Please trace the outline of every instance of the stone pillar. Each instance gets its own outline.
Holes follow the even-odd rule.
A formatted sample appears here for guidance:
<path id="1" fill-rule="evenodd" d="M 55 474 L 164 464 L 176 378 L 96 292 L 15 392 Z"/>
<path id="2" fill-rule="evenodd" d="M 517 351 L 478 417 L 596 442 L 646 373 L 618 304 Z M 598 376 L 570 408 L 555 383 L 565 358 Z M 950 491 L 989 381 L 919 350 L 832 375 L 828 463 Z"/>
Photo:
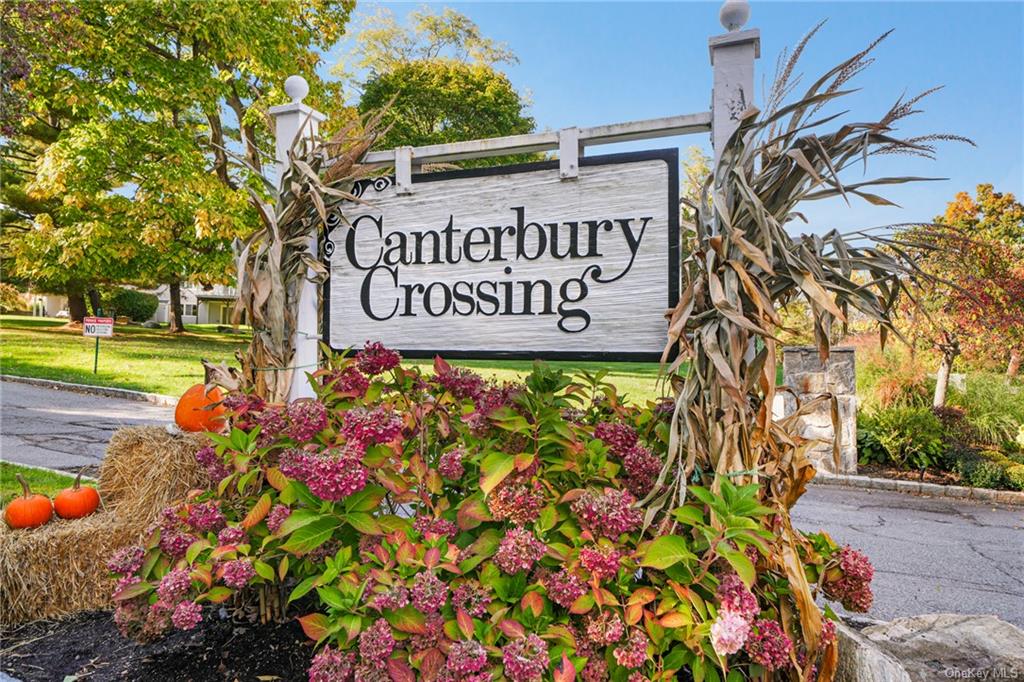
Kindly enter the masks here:
<path id="1" fill-rule="evenodd" d="M 305 375 L 316 370 L 319 359 L 319 323 L 318 286 L 307 279 L 303 282 L 298 307 L 292 364 L 295 368 L 289 394 L 290 400 L 315 396 L 313 389 Z M 269 114 L 274 117 L 276 125 L 276 156 L 279 185 L 288 164 L 288 154 L 298 137 L 316 137 L 320 123 L 326 119 L 325 115 L 302 103 L 302 99 L 308 94 L 309 86 L 302 76 L 290 76 L 285 82 L 285 92 L 293 99 L 291 103 L 269 108 Z M 318 256 L 318 238 L 316 234 L 309 239 L 309 253 Z M 315 274 L 310 270 L 309 278 Z"/>
<path id="2" fill-rule="evenodd" d="M 829 362 L 823 364 L 814 346 L 800 346 L 783 348 L 783 383 L 794 391 L 802 403 L 828 392 L 837 397 L 839 409 L 840 437 L 840 457 L 838 471 L 833 463 L 832 448 L 834 435 L 830 404 L 826 403 L 800 419 L 801 425 L 800 433 L 803 437 L 823 440 L 812 448 L 810 455 L 819 469 L 830 473 L 857 474 L 856 419 L 857 404 L 854 348 L 843 347 L 831 349 Z M 784 393 L 784 415 L 792 414 L 797 407 L 792 394 Z"/>

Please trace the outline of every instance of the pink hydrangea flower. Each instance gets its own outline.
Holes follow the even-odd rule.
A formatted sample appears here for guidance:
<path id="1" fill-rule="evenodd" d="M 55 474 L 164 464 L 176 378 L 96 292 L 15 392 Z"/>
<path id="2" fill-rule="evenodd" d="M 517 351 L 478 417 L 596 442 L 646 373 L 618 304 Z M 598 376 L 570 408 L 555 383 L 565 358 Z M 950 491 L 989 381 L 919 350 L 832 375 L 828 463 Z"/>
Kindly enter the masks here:
<path id="1" fill-rule="evenodd" d="M 383 618 L 379 618 L 367 629 L 360 634 L 359 641 L 359 649 L 361 658 L 365 663 L 382 664 L 391 654 L 395 646 L 395 641 L 389 624 Z"/>
<path id="2" fill-rule="evenodd" d="M 414 607 L 422 613 L 432 613 L 440 610 L 446 602 L 448 597 L 448 586 L 435 575 L 429 572 L 419 572 L 414 578 L 411 593 L 411 600 Z"/>
<path id="3" fill-rule="evenodd" d="M 464 449 L 459 446 L 442 454 L 438 462 L 437 469 L 441 476 L 449 480 L 454 481 L 460 480 L 465 471 L 463 463 Z"/>
<path id="4" fill-rule="evenodd" d="M 514 640 L 502 649 L 504 672 L 506 677 L 513 682 L 539 682 L 547 671 L 549 666 L 548 647 L 547 643 L 535 634 L 530 633 L 527 637 Z"/>
<path id="5" fill-rule="evenodd" d="M 185 600 L 176 606 L 171 619 L 174 626 L 181 630 L 190 630 L 195 628 L 202 620 L 202 606 L 192 601 Z"/>
<path id="6" fill-rule="evenodd" d="M 297 442 L 307 442 L 328 426 L 327 407 L 317 399 L 299 399 L 288 404 L 287 411 L 289 425 L 285 434 Z"/>
<path id="7" fill-rule="evenodd" d="M 487 665 L 487 653 L 483 645 L 476 641 L 469 640 L 457 642 L 450 647 L 445 669 L 457 679 L 462 676 L 478 672 Z"/>
<path id="8" fill-rule="evenodd" d="M 352 397 L 362 398 L 368 389 L 371 381 L 355 367 L 351 366 L 326 376 L 324 380 L 325 385 L 333 382 L 332 389 L 336 394 Z"/>
<path id="9" fill-rule="evenodd" d="M 486 588 L 474 581 L 468 581 L 459 585 L 453 593 L 452 602 L 456 609 L 461 609 L 475 617 L 482 617 L 487 614 L 487 608 L 491 601 L 491 597 Z"/>
<path id="10" fill-rule="evenodd" d="M 833 620 L 826 618 L 822 622 L 821 645 L 826 646 L 837 640 L 836 624 Z"/>
<path id="11" fill-rule="evenodd" d="M 734 654 L 742 648 L 750 632 L 751 624 L 743 614 L 726 609 L 720 611 L 711 628 L 711 639 L 714 650 L 720 655 L 724 656 Z"/>
<path id="12" fill-rule="evenodd" d="M 614 539 L 623 533 L 629 532 L 640 527 L 642 520 L 641 511 L 631 506 L 637 501 L 629 492 L 610 489 L 606 489 L 601 495 L 588 490 L 571 504 L 571 509 L 578 517 L 583 527 L 593 535 Z"/>
<path id="13" fill-rule="evenodd" d="M 608 666 L 604 658 L 591 655 L 581 673 L 581 679 L 585 682 L 607 682 L 609 679 Z"/>
<path id="14" fill-rule="evenodd" d="M 845 609 L 856 612 L 865 612 L 869 610 L 873 602 L 873 594 L 869 583 L 873 579 L 874 569 L 870 562 L 864 554 L 847 546 L 839 549 L 839 567 L 843 575 L 839 578 L 825 583 L 824 592 L 827 597 L 841 602 Z"/>
<path id="15" fill-rule="evenodd" d="M 730 573 L 721 579 L 716 593 L 723 610 L 730 610 L 741 615 L 751 622 L 760 610 L 755 596 L 735 573 Z"/>
<path id="16" fill-rule="evenodd" d="M 587 589 L 581 578 L 566 568 L 545 577 L 543 581 L 549 597 L 557 604 L 565 608 L 569 608 L 578 599 L 586 593 Z"/>
<path id="17" fill-rule="evenodd" d="M 510 530 L 502 540 L 494 557 L 494 562 L 504 573 L 513 574 L 523 570 L 529 570 L 537 560 L 545 554 L 547 549 L 546 545 L 535 537 L 530 531 L 522 527 L 515 527 Z"/>
<path id="18" fill-rule="evenodd" d="M 649 641 L 645 633 L 638 629 L 632 629 L 629 634 L 627 641 L 621 646 L 614 649 L 613 654 L 617 663 L 623 667 L 632 669 L 641 667 L 647 659 L 647 649 Z"/>
<path id="19" fill-rule="evenodd" d="M 284 523 L 291 514 L 291 510 L 288 506 L 281 504 L 277 504 L 273 506 L 266 519 L 266 523 L 269 531 L 274 534 L 278 533 Z"/>
<path id="20" fill-rule="evenodd" d="M 594 436 L 608 446 L 613 455 L 622 457 L 637 444 L 638 436 L 634 428 L 622 422 L 599 422 L 594 429 Z"/>
<path id="21" fill-rule="evenodd" d="M 107 567 L 111 572 L 126 575 L 135 573 L 143 564 L 145 553 L 142 547 L 136 546 L 129 546 L 117 550 L 107 562 Z"/>
<path id="22" fill-rule="evenodd" d="M 365 446 L 390 442 L 400 435 L 402 428 L 402 417 L 391 410 L 379 406 L 370 411 L 361 407 L 353 408 L 345 413 L 341 433 L 349 442 Z"/>
<path id="23" fill-rule="evenodd" d="M 454 540 L 458 533 L 458 527 L 452 522 L 442 518 L 432 518 L 424 516 L 417 516 L 413 523 L 413 527 L 416 531 L 425 536 L 429 534 L 440 536 L 446 536 L 450 540 Z"/>
<path id="24" fill-rule="evenodd" d="M 759 619 L 754 622 L 752 630 L 744 645 L 744 649 L 753 661 L 769 670 L 773 670 L 788 667 L 789 663 L 789 655 L 792 650 L 792 641 L 783 631 L 779 623 L 773 620 Z"/>
<path id="25" fill-rule="evenodd" d="M 413 655 L 430 649 L 439 647 L 442 641 L 447 640 L 444 631 L 445 618 L 439 613 L 435 612 L 426 615 L 424 626 L 425 632 L 412 634 L 407 641 L 407 648 Z"/>
<path id="26" fill-rule="evenodd" d="M 218 482 L 231 473 L 230 470 L 216 453 L 215 449 L 211 446 L 205 446 L 197 451 L 195 455 L 196 462 L 205 468 L 208 476 L 213 481 Z"/>
<path id="27" fill-rule="evenodd" d="M 174 569 L 165 574 L 161 580 L 157 588 L 157 593 L 160 599 L 168 603 L 175 603 L 182 599 L 191 590 L 192 582 L 188 570 L 182 569 Z"/>
<path id="28" fill-rule="evenodd" d="M 238 589 L 244 587 L 255 575 L 255 570 L 253 566 L 248 560 L 241 559 L 226 562 L 223 564 L 222 581 L 229 586 Z"/>
<path id="29" fill-rule="evenodd" d="M 333 448 L 318 456 L 308 459 L 303 479 L 309 487 L 311 493 L 322 499 L 330 501 L 339 501 L 365 488 L 370 473 L 361 462 L 361 456 L 351 447 Z"/>
<path id="30" fill-rule="evenodd" d="M 265 446 L 271 443 L 286 430 L 287 426 L 284 408 L 280 406 L 268 405 L 254 414 L 253 419 L 254 425 L 259 426 L 260 430 L 257 441 L 260 446 Z"/>
<path id="31" fill-rule="evenodd" d="M 622 554 L 611 546 L 601 545 L 602 546 L 587 547 L 580 549 L 580 563 L 591 575 L 601 581 L 614 579 L 618 572 Z"/>
<path id="32" fill-rule="evenodd" d="M 326 646 L 314 656 L 312 663 L 308 671 L 309 682 L 352 682 L 355 665 L 355 655 L 350 652 L 344 652 L 339 649 L 330 646 Z"/>
<path id="33" fill-rule="evenodd" d="M 625 485 L 632 494 L 639 496 L 647 495 L 653 487 L 662 468 L 662 461 L 647 448 L 641 445 L 635 445 L 626 452 L 623 458 L 623 470 L 626 475 Z"/>
<path id="34" fill-rule="evenodd" d="M 397 584 L 382 592 L 376 593 L 373 597 L 371 604 L 378 611 L 386 609 L 393 610 L 401 608 L 409 604 L 409 590 L 403 585 Z"/>
<path id="35" fill-rule="evenodd" d="M 191 504 L 189 507 L 186 523 L 195 530 L 202 532 L 217 530 L 223 526 L 225 522 L 225 518 L 216 501 L 211 500 L 206 502 Z"/>
<path id="36" fill-rule="evenodd" d="M 849 577 L 864 582 L 869 582 L 873 579 L 874 569 L 872 564 L 865 554 L 847 545 L 839 549 L 839 565 L 844 574 Z"/>
<path id="37" fill-rule="evenodd" d="M 492 385 L 486 388 L 475 400 L 477 412 L 481 417 L 487 417 L 500 408 L 512 406 L 517 396 L 523 392 L 524 388 L 521 384 L 506 382 L 500 385 Z"/>
<path id="38" fill-rule="evenodd" d="M 370 376 L 375 376 L 398 366 L 402 360 L 400 354 L 383 346 L 380 342 L 367 342 L 363 349 L 357 353 L 355 357 L 357 365 L 361 371 Z"/>
<path id="39" fill-rule="evenodd" d="M 476 400 L 480 398 L 486 387 L 486 382 L 481 376 L 468 369 L 448 366 L 445 370 L 437 373 L 435 377 L 438 384 L 459 400 L 471 399 Z"/>
<path id="40" fill-rule="evenodd" d="M 218 543 L 221 545 L 234 545 L 241 544 L 246 540 L 247 536 L 246 529 L 239 527 L 224 527 L 218 534 Z"/>
<path id="41" fill-rule="evenodd" d="M 488 497 L 488 508 L 494 520 L 508 520 L 515 524 L 524 525 L 529 524 L 537 519 L 544 504 L 543 489 L 539 481 L 507 480 L 497 487 Z"/>
<path id="42" fill-rule="evenodd" d="M 620 616 L 612 611 L 606 610 L 588 617 L 586 623 L 586 637 L 596 645 L 605 646 L 621 640 L 625 632 L 625 625 Z"/>
<path id="43" fill-rule="evenodd" d="M 175 529 L 162 529 L 159 546 L 162 551 L 173 558 L 178 559 L 184 557 L 189 546 L 198 539 L 194 536 Z"/>

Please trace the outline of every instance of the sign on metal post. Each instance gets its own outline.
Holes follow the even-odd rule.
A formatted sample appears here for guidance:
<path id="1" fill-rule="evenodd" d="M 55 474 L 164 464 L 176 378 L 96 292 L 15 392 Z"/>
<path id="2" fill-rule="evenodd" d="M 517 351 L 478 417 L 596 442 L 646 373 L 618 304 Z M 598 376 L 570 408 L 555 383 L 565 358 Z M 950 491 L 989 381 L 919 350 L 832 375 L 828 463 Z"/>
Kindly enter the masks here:
<path id="1" fill-rule="evenodd" d="M 100 337 L 112 337 L 113 333 L 114 319 L 109 317 L 85 317 L 83 320 L 83 336 L 96 338 L 94 353 L 94 374 L 98 373 L 98 363 L 99 343 Z"/>
<path id="2" fill-rule="evenodd" d="M 678 154 L 675 149 L 579 158 L 578 177 L 563 180 L 558 161 L 413 175 L 411 187 L 399 188 L 392 177 L 364 181 L 354 190 L 367 204 L 348 203 L 341 208 L 344 217 L 330 215 L 322 252 L 331 269 L 324 291 L 325 341 L 339 350 L 377 339 L 410 357 L 591 359 L 657 360 L 665 345 L 666 309 L 675 306 L 679 293 L 679 251 Z"/>

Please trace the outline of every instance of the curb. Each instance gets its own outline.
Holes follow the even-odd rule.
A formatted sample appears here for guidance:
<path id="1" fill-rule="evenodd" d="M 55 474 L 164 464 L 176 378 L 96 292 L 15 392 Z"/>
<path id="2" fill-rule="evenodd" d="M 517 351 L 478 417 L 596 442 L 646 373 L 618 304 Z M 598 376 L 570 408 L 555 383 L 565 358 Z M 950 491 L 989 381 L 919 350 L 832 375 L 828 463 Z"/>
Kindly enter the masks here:
<path id="1" fill-rule="evenodd" d="M 76 472 L 35 465 L 26 464 L 19 462 L 4 459 L 4 463 L 23 468 L 47 472 L 58 475 L 67 476 L 73 478 L 78 474 Z M 83 474 L 80 478 L 84 481 L 90 481 L 97 482 L 99 478 Z M 1 677 L 0 682 L 4 682 Z"/>
<path id="2" fill-rule="evenodd" d="M 845 487 L 866 490 L 882 490 L 956 499 L 967 499 L 975 501 L 1024 507 L 1024 492 L 955 486 L 856 475 L 834 474 L 819 471 L 812 480 L 811 484 Z"/>
<path id="3" fill-rule="evenodd" d="M 0 374 L 0 381 L 9 381 L 58 390 L 63 390 L 133 401 L 150 403 L 158 406 L 175 407 L 179 399 L 169 396 L 111 387 L 97 386 L 4 374 Z"/>

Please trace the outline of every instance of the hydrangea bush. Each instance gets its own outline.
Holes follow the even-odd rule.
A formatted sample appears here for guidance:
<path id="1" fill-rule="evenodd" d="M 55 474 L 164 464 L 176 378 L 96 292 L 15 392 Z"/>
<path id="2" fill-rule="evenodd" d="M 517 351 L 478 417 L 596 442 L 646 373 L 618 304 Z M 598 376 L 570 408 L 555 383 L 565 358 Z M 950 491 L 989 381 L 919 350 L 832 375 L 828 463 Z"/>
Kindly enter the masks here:
<path id="1" fill-rule="evenodd" d="M 683 505 L 654 508 L 643 502 L 660 494 L 659 474 L 667 451 L 672 402 L 628 404 L 597 374 L 574 379 L 538 363 L 523 384 L 498 384 L 436 359 L 433 374 L 402 366 L 397 353 L 372 343 L 352 357 L 340 357 L 315 374 L 319 397 L 276 406 L 238 392 L 225 399 L 233 419 L 229 434 L 211 434 L 212 444 L 196 454 L 211 476 L 211 486 L 163 513 L 144 547 L 127 548 L 110 559 L 110 569 L 119 575 L 115 620 L 125 635 L 150 640 L 170 628 L 193 629 L 215 613 L 205 605 L 233 601 L 257 604 L 263 617 L 291 608 L 318 649 L 308 674 L 311 682 L 355 680 L 629 680 L 671 680 L 681 671 L 697 679 L 813 679 L 817 669 L 835 666 L 835 627 L 827 620 L 818 642 L 803 641 L 784 573 L 772 561 L 781 514 L 759 503 L 758 484 L 740 485 L 695 474 Z M 820 595 L 855 611 L 869 608 L 872 568 L 862 554 L 815 534 L 804 536 L 800 559 Z"/>

